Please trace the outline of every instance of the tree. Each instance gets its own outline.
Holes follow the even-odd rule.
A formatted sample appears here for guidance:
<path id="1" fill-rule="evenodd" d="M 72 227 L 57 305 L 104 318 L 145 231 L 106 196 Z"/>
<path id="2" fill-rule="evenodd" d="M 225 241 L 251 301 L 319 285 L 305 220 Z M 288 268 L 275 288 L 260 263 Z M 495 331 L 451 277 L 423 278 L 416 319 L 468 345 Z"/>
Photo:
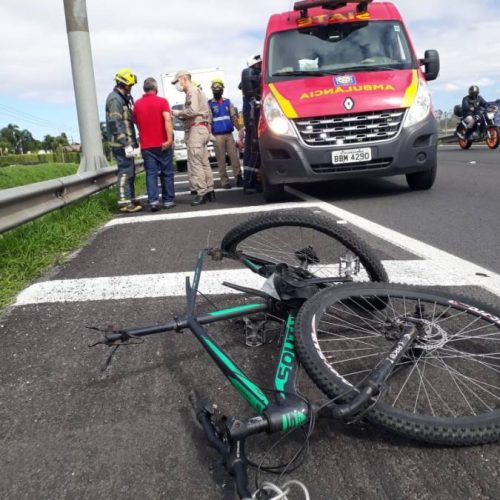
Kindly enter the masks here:
<path id="1" fill-rule="evenodd" d="M 56 142 L 56 138 L 50 135 L 51 134 L 46 134 L 48 135 L 45 135 L 43 140 L 42 143 L 42 148 L 46 151 L 55 151 L 55 150 L 57 146 Z"/>
<path id="2" fill-rule="evenodd" d="M 22 148 L 21 143 L 21 132 L 18 126 L 13 124 L 8 124 L 6 127 L 0 130 L 0 135 L 3 141 L 7 142 L 9 145 L 9 150 L 12 152 L 17 153 L 21 152 Z"/>
<path id="3" fill-rule="evenodd" d="M 56 140 L 59 146 L 67 146 L 69 145 L 69 141 L 67 136 L 63 131 L 56 139 Z"/>
<path id="4" fill-rule="evenodd" d="M 55 152 L 69 145 L 68 136 L 63 132 L 59 135 L 55 137 L 47 134 L 42 141 L 35 139 L 30 131 L 26 129 L 21 130 L 16 124 L 10 124 L 0 130 L 0 154 L 11 153 L 23 154 L 29 152 L 33 152 L 42 148 L 47 151 Z"/>
<path id="5" fill-rule="evenodd" d="M 24 129 L 20 133 L 20 143 L 21 153 L 25 153 L 32 150 L 39 149 L 40 142 L 35 139 L 29 130 Z"/>
<path id="6" fill-rule="evenodd" d="M 10 146 L 9 142 L 5 140 L 0 136 L 0 156 L 5 155 L 3 154 L 8 154 Z"/>

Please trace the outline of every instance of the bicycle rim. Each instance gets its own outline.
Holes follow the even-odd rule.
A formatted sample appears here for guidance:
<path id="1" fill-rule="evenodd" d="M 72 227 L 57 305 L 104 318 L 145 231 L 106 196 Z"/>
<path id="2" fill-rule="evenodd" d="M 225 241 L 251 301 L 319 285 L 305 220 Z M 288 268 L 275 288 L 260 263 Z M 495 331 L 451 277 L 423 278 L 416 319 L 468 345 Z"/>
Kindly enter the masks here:
<path id="1" fill-rule="evenodd" d="M 370 373 L 393 348 L 404 325 L 413 324 L 420 332 L 412 347 L 395 367 L 385 384 L 376 404 L 367 414 L 367 418 L 403 435 L 425 441 L 454 445 L 477 444 L 500 439 L 500 312 L 493 307 L 461 297 L 443 296 L 400 285 L 368 285 L 348 285 L 321 292 L 305 305 L 297 319 L 298 354 L 309 374 L 321 389 L 332 398 L 360 385 Z"/>
<path id="2" fill-rule="evenodd" d="M 260 261 L 272 264 L 279 264 L 283 263 L 295 268 L 300 267 L 317 277 L 350 277 L 354 281 L 387 281 L 387 275 L 379 259 L 372 250 L 368 247 L 352 232 L 327 218 L 303 211 L 287 212 L 266 214 L 245 222 L 231 230 L 224 238 L 221 244 L 222 249 L 231 253 L 234 257 L 243 256 L 255 261 Z"/>

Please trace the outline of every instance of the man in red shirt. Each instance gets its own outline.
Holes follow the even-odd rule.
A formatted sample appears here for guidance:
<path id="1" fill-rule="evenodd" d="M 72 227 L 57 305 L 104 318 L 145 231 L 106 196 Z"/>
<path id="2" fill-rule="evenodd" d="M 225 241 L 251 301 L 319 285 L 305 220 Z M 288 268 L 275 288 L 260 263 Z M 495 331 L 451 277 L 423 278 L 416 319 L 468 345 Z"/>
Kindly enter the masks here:
<path id="1" fill-rule="evenodd" d="M 146 184 L 148 196 L 148 201 L 151 211 L 155 212 L 162 208 L 174 208 L 175 202 L 173 159 L 173 128 L 170 107 L 167 100 L 157 96 L 158 84 L 154 78 L 147 78 L 144 82 L 143 88 L 145 93 L 142 98 L 136 101 L 133 112 L 135 122 L 139 131 L 140 146 L 146 173 Z M 162 202 L 159 201 L 158 176 L 160 177 Z"/>

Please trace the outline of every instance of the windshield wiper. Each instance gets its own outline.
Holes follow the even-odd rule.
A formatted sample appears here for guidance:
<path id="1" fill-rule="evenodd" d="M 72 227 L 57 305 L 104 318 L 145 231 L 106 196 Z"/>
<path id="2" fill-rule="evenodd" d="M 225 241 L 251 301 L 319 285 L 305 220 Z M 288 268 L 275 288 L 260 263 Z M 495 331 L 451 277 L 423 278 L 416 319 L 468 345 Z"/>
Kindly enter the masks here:
<path id="1" fill-rule="evenodd" d="M 291 71 L 279 72 L 272 74 L 272 77 L 287 76 L 323 76 L 331 74 L 331 72 L 322 70 L 306 70 L 302 71 L 299 70 L 295 71 Z"/>
<path id="2" fill-rule="evenodd" d="M 339 69 L 331 70 L 304 70 L 302 71 L 298 70 L 282 72 L 273 73 L 271 77 L 290 76 L 319 76 L 336 75 L 340 75 L 353 72 L 364 71 L 370 72 L 379 71 L 395 71 L 402 68 L 398 68 L 391 66 L 376 66 L 361 65 L 357 66 L 353 66 Z"/>
<path id="3" fill-rule="evenodd" d="M 400 69 L 402 68 L 398 68 L 391 66 L 374 66 L 364 65 L 361 65 L 357 66 L 353 66 L 342 69 L 342 73 L 358 72 L 365 71 L 395 71 Z"/>

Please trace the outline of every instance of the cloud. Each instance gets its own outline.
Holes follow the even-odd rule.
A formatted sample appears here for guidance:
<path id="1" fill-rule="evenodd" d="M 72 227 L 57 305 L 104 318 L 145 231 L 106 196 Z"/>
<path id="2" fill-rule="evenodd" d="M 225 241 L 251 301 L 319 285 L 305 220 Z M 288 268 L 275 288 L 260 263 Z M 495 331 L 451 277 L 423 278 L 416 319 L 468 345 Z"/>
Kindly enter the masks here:
<path id="1" fill-rule="evenodd" d="M 251 2 L 220 0 L 193 0 L 189 3 L 150 0 L 145 4 L 121 3 L 119 7 L 116 0 L 87 0 L 96 83 L 100 111 L 106 95 L 113 85 L 113 75 L 119 67 L 132 67 L 141 80 L 147 76 L 159 76 L 162 72 L 173 71 L 181 67 L 198 68 L 221 66 L 225 69 L 228 96 L 238 97 L 237 86 L 244 63 L 250 55 L 261 52 L 267 21 L 271 14 L 288 10 L 291 0 L 255 0 Z M 419 56 L 423 57 L 426 48 L 439 49 L 442 66 L 440 78 L 431 86 L 436 96 L 464 92 L 471 83 L 477 83 L 489 93 L 498 95 L 500 76 L 500 36 L 500 6 L 496 0 L 475 0 L 472 9 L 470 0 L 456 0 L 452 3 L 433 0 L 398 0 L 397 5 L 404 17 Z M 52 0 L 39 0 L 32 2 L 3 2 L 2 7 L 2 29 L 0 33 L 0 58 L 2 62 L 2 77 L 0 81 L 0 95 L 14 95 L 24 99 L 73 105 L 74 97 L 63 3 Z"/>
<path id="2" fill-rule="evenodd" d="M 289 0 L 276 0 L 272 3 L 262 0 L 256 0 L 251 4 L 239 2 L 194 0 L 188 4 L 150 0 L 146 6 L 137 5 L 132 9 L 127 5 L 118 8 L 115 0 L 87 0 L 87 7 L 91 34 L 95 76 L 99 100 L 104 100 L 112 85 L 114 74 L 119 67 L 132 67 L 141 80 L 147 76 L 159 76 L 161 72 L 174 71 L 180 67 L 197 68 L 220 66 L 225 67 L 229 85 L 236 89 L 240 74 L 246 60 L 252 54 L 260 52 L 267 19 L 274 12 L 288 9 Z M 2 29 L 0 33 L 0 56 L 2 60 L 3 74 L 0 84 L 0 93 L 11 93 L 45 101 L 73 103 L 74 99 L 63 3 L 50 0 L 37 0 L 27 13 L 23 4 L 14 2 L 2 7 Z"/>

